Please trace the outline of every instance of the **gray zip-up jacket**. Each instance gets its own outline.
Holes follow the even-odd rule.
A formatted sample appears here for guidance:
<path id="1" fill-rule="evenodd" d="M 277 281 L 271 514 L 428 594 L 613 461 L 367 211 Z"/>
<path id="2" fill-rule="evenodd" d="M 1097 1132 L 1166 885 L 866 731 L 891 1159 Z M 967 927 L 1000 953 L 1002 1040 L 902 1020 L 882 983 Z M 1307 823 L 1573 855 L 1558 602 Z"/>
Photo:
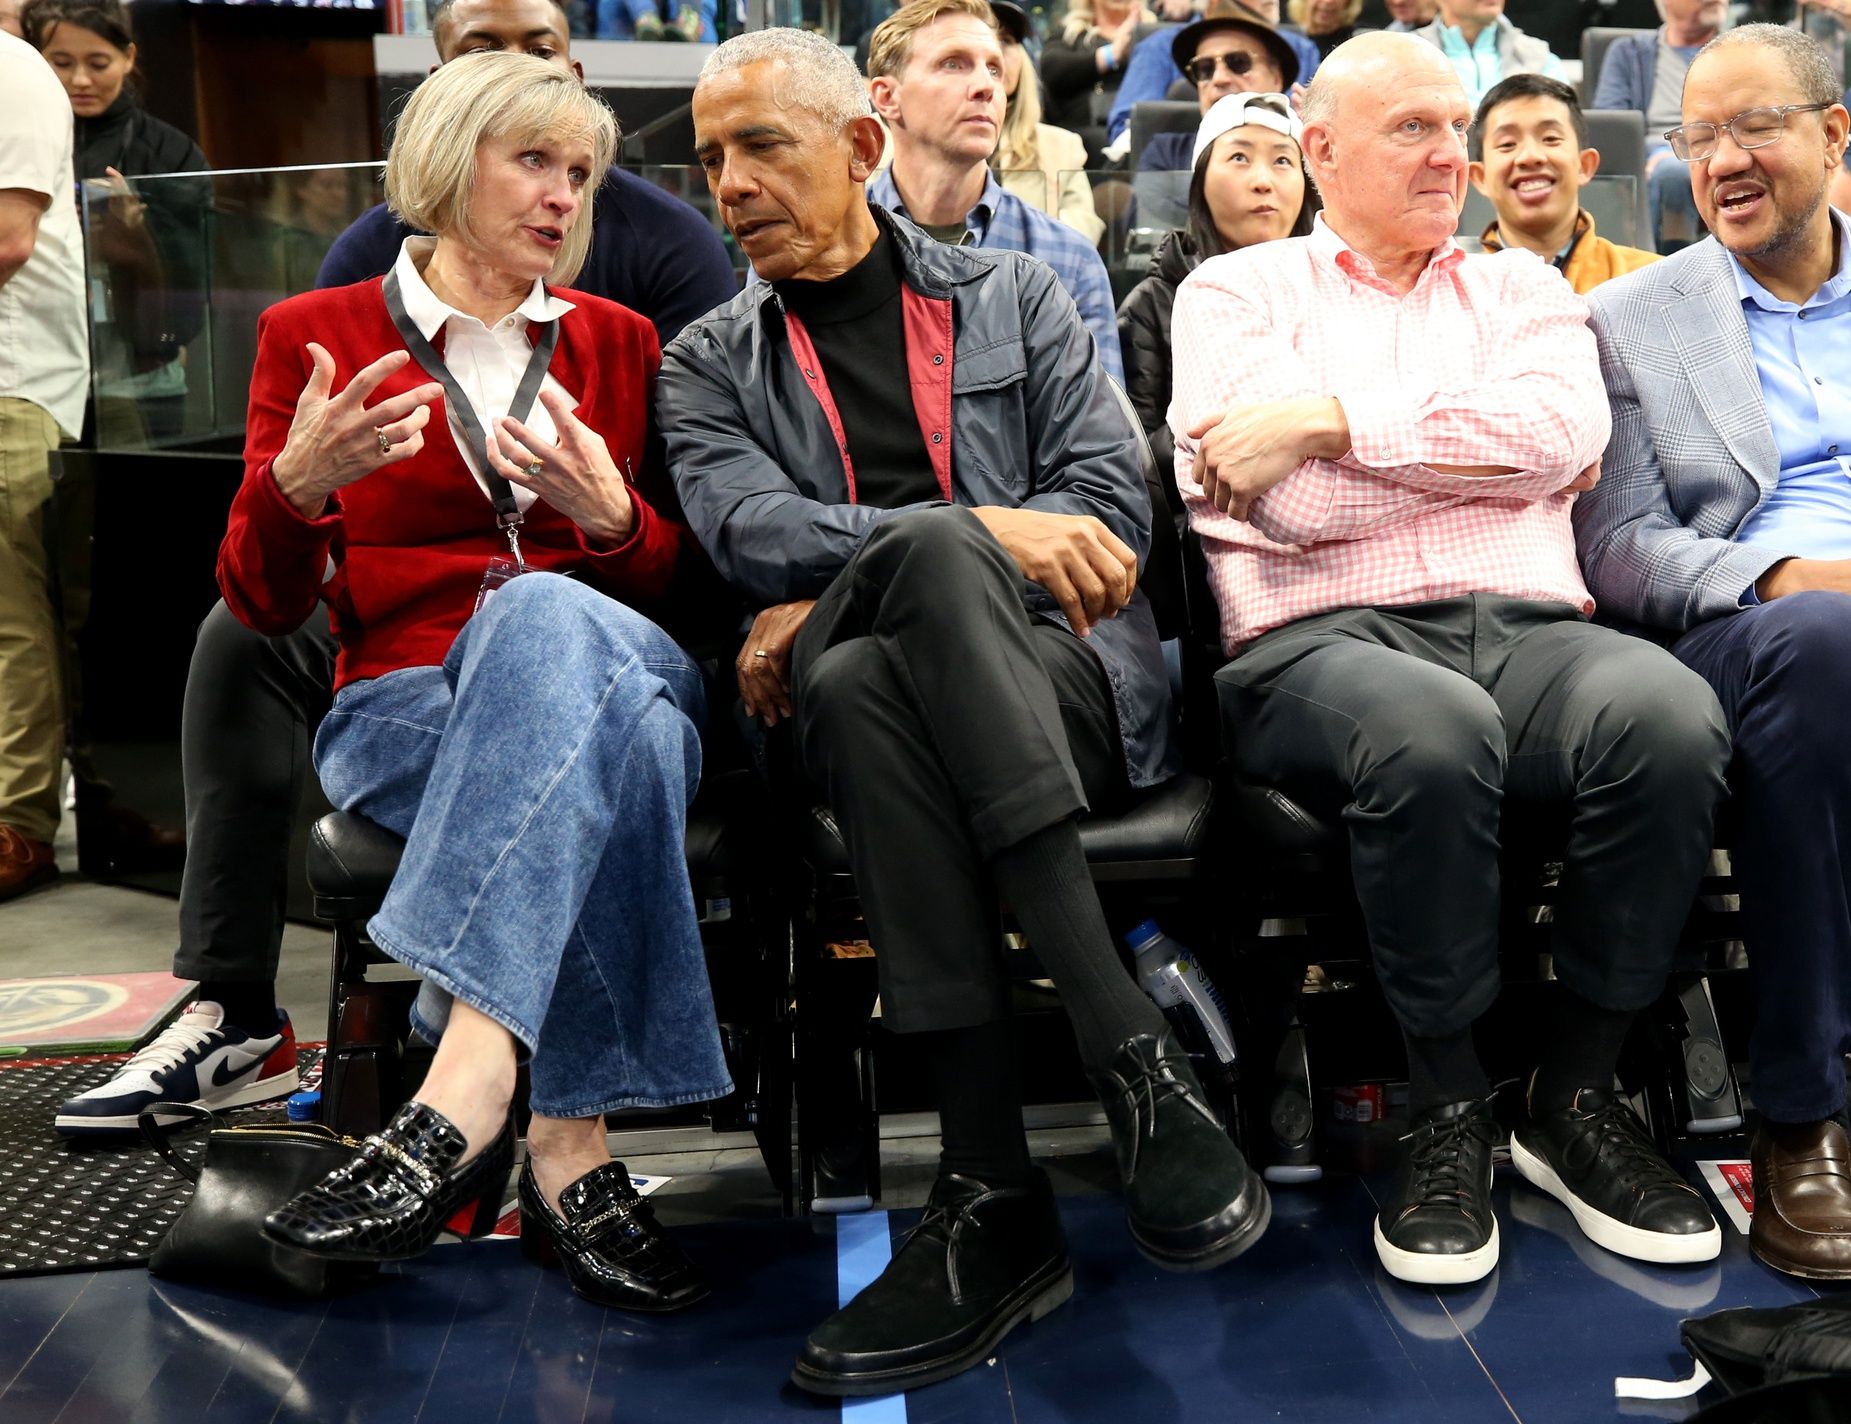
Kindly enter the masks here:
<path id="1" fill-rule="evenodd" d="M 904 323 L 911 391 L 896 392 L 896 404 L 914 409 L 944 498 L 894 511 L 854 503 L 852 468 L 829 390 L 806 333 L 766 283 L 755 283 L 731 302 L 690 324 L 664 351 L 657 387 L 658 415 L 672 472 L 689 524 L 723 577 L 760 606 L 820 596 L 878 523 L 913 509 L 948 503 L 1018 507 L 1099 518 L 1143 560 L 1149 551 L 1151 511 L 1133 429 L 1109 384 L 1073 302 L 1048 266 L 1016 252 L 941 246 L 904 220 L 875 209 L 902 255 Z M 1088 639 L 1112 684 L 1131 785 L 1151 786 L 1180 770 L 1167 677 L 1149 604 L 1141 588 L 1118 615 L 1096 627 Z M 1066 623 L 1047 591 L 1023 580 L 1025 607 Z"/>

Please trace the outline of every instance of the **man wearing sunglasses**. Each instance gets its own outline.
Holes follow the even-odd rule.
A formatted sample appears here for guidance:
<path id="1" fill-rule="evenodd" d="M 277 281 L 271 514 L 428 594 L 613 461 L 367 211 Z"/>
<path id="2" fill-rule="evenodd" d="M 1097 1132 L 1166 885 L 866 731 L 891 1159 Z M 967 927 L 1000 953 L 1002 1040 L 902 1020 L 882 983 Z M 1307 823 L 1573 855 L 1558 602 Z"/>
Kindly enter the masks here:
<path id="1" fill-rule="evenodd" d="M 1601 483 L 1573 511 L 1588 584 L 1607 611 L 1672 635 L 1672 652 L 1713 686 L 1733 732 L 1734 862 L 1758 1008 L 1750 1048 L 1751 1090 L 1760 1118 L 1751 1141 L 1756 1203 L 1749 1243 L 1773 1267 L 1809 1278 L 1851 1278 L 1851 1142 L 1847 1142 L 1844 1052 L 1851 1042 L 1851 767 L 1843 739 L 1851 676 L 1851 224 L 1824 201 L 1851 128 L 1826 49 L 1797 31 L 1758 23 L 1722 33 L 1693 60 L 1682 89 L 1682 124 L 1665 134 L 1673 154 L 1689 166 L 1696 206 L 1712 237 L 1598 290 L 1589 298 L 1614 420 Z"/>
<path id="2" fill-rule="evenodd" d="M 1201 114 L 1205 115 L 1218 99 L 1234 93 L 1284 93 L 1299 79 L 1299 58 L 1277 29 L 1233 5 L 1224 12 L 1195 21 L 1178 32 L 1170 48 L 1177 67 L 1196 85 Z M 1142 170 L 1184 170 L 1191 167 L 1196 131 L 1155 134 L 1140 153 L 1137 166 Z"/>
<path id="3" fill-rule="evenodd" d="M 1134 49 L 1107 120 L 1108 157 L 1121 157 L 1129 151 L 1129 115 L 1137 103 L 1164 100 L 1176 82 L 1187 77 L 1189 60 L 1195 55 L 1199 30 L 1182 42 L 1181 28 L 1160 28 Z M 1212 21 L 1235 16 L 1272 28 L 1278 40 L 1293 52 L 1297 62 L 1297 84 L 1309 83 L 1320 61 L 1317 45 L 1296 28 L 1280 23 L 1281 0 L 1208 0 L 1200 18 Z M 1266 92 L 1250 86 L 1247 92 Z"/>

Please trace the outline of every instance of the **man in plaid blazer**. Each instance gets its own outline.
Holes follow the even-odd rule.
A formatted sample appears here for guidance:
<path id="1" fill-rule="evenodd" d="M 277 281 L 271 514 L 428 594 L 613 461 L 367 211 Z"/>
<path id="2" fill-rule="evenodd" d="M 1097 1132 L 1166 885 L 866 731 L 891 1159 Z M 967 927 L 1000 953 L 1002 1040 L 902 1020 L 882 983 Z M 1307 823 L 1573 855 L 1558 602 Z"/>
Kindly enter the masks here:
<path id="1" fill-rule="evenodd" d="M 1851 1143 L 1847 1143 L 1844 1052 L 1851 1047 L 1851 758 L 1845 747 L 1851 673 L 1851 225 L 1824 202 L 1826 184 L 1843 159 L 1850 121 L 1824 49 L 1794 30 L 1755 24 L 1726 33 L 1699 53 L 1687 77 L 1672 151 L 1690 164 L 1695 199 L 1713 238 L 1597 290 L 1589 299 L 1614 421 L 1600 485 L 1580 500 L 1573 516 L 1588 585 L 1606 611 L 1672 635 L 1672 652 L 1713 685 L 1734 736 L 1735 864 L 1759 1006 L 1750 1051 L 1751 1093 L 1761 1116 L 1751 1143 L 1756 1201 L 1750 1244 L 1765 1262 L 1800 1276 L 1851 1278 Z"/>

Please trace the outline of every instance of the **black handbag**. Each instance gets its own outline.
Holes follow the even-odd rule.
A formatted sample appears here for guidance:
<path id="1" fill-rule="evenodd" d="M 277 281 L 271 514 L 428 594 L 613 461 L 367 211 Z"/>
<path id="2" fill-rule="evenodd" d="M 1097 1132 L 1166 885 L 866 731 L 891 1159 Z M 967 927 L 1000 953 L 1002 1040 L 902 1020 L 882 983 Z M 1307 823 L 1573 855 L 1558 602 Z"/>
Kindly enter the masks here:
<path id="1" fill-rule="evenodd" d="M 194 1196 L 149 1260 L 149 1272 L 164 1279 L 299 1297 L 320 1297 L 376 1275 L 377 1263 L 332 1261 L 271 1242 L 261 1233 L 264 1217 L 350 1159 L 361 1144 L 318 1124 L 219 1125 L 214 1112 L 191 1104 L 158 1104 L 162 1114 L 182 1113 L 211 1123 L 201 1164 L 195 1166 L 173 1146 L 151 1109 L 140 1114 L 137 1122 L 145 1138 L 176 1171 L 196 1184 Z"/>

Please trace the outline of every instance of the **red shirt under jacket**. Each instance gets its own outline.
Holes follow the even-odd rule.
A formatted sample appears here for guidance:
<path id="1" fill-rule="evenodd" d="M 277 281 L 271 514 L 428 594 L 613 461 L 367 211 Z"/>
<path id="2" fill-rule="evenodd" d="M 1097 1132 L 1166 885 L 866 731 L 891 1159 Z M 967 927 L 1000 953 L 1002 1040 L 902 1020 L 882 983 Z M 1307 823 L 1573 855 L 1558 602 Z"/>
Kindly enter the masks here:
<path id="1" fill-rule="evenodd" d="M 337 394 L 368 363 L 403 346 L 376 280 L 292 297 L 262 314 L 248 417 L 244 480 L 233 502 L 218 562 L 218 583 L 233 614 L 258 632 L 274 636 L 292 631 L 310 615 L 318 598 L 329 602 L 340 647 L 335 687 L 405 667 L 439 665 L 471 613 L 488 561 L 508 551 L 491 506 L 450 437 L 446 400 L 435 401 L 421 451 L 337 491 L 322 517 L 307 520 L 283 497 L 271 473 L 313 366 L 305 346 L 313 339 L 334 355 Z M 635 530 L 621 546 L 601 548 L 541 499 L 530 505 L 520 532 L 524 559 L 534 569 L 574 573 L 591 585 L 647 613 L 664 598 L 682 561 L 701 558 L 673 498 L 650 422 L 660 345 L 651 323 L 622 306 L 586 293 L 559 291 L 576 306 L 562 317 L 550 373 L 579 399 L 576 416 L 604 437 L 617 468 L 634 470 Z M 414 359 L 382 383 L 368 405 L 431 380 Z"/>

